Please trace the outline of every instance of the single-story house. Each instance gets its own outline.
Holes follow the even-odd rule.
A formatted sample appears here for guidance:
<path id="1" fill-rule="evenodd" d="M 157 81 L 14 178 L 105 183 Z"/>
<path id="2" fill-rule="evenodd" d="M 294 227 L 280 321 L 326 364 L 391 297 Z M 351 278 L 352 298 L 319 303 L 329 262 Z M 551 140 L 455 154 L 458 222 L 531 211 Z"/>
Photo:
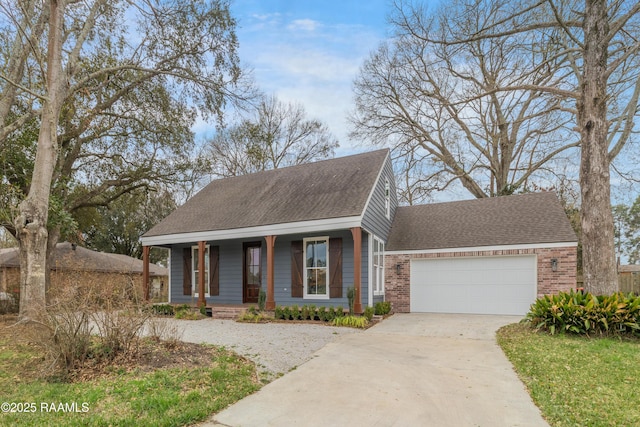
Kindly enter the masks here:
<path id="1" fill-rule="evenodd" d="M 201 305 L 256 304 L 260 289 L 265 290 L 267 310 L 279 305 L 348 306 L 347 288 L 354 287 L 356 313 L 383 300 L 390 301 L 395 312 L 421 311 L 524 314 L 537 296 L 575 288 L 577 239 L 555 194 L 551 192 L 399 208 L 389 150 L 387 149 L 235 177 L 215 180 L 141 237 L 146 260 L 150 246 L 164 247 L 170 250 L 169 301 L 177 303 L 197 302 Z"/>
<path id="2" fill-rule="evenodd" d="M 56 287 L 64 284 L 69 285 L 91 283 L 133 283 L 142 291 L 144 264 L 142 260 L 124 255 L 107 253 L 95 251 L 67 242 L 57 244 L 50 261 L 50 287 Z M 18 248 L 0 249 L 0 291 L 18 295 L 20 288 L 20 264 Z M 149 273 L 151 288 L 151 296 L 157 299 L 162 299 L 163 289 L 165 294 L 168 283 L 168 269 L 158 265 L 149 263 Z"/>

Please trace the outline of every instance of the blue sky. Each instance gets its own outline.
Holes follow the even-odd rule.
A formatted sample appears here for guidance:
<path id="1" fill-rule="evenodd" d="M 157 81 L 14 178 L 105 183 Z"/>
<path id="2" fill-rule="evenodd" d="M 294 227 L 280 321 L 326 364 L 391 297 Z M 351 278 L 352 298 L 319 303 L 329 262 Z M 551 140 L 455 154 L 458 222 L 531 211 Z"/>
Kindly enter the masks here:
<path id="1" fill-rule="evenodd" d="M 258 86 L 264 93 L 276 95 L 281 101 L 301 103 L 306 110 L 308 117 L 323 120 L 342 145 L 336 154 L 341 155 L 362 149 L 354 149 L 347 139 L 348 127 L 345 116 L 352 108 L 352 92 L 351 85 L 362 63 L 387 35 L 386 17 L 390 9 L 389 0 L 325 0 L 321 1 L 303 0 L 234 0 L 231 4 L 231 12 L 238 22 L 237 34 L 240 46 L 240 57 L 244 66 L 251 68 Z"/>

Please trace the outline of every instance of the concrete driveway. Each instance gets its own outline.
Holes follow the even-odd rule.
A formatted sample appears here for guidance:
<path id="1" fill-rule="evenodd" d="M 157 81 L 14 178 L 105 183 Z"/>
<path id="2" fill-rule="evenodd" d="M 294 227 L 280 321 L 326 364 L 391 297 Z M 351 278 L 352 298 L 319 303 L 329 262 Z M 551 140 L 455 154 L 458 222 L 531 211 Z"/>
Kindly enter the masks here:
<path id="1" fill-rule="evenodd" d="M 318 351 L 313 359 L 216 415 L 208 425 L 240 426 L 279 426 L 290 425 L 313 426 L 488 426 L 548 426 L 495 341 L 495 332 L 500 326 L 519 321 L 519 317 L 507 316 L 424 314 L 396 314 L 363 333 L 343 336 Z"/>

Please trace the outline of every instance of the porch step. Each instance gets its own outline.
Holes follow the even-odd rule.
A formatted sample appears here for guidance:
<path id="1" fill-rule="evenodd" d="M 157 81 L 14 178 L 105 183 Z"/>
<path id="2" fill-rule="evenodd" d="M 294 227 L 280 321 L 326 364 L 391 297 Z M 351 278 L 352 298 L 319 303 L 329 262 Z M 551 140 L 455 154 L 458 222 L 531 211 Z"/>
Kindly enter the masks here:
<path id="1" fill-rule="evenodd" d="M 215 306 L 207 307 L 207 315 L 209 315 L 209 310 L 211 313 L 211 317 L 217 319 L 235 319 L 243 314 L 248 310 L 244 307 L 235 307 Z"/>

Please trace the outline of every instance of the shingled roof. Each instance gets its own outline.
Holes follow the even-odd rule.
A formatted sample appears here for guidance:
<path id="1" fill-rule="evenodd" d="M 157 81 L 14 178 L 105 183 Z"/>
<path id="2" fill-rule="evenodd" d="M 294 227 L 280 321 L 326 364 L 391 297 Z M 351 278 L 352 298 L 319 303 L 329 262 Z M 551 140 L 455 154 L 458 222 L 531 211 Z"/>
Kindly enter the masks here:
<path id="1" fill-rule="evenodd" d="M 577 238 L 555 193 L 551 192 L 539 193 L 451 202 L 403 207 L 397 209 L 387 246 L 387 251 L 420 250 L 528 244 L 571 242 L 577 242 Z"/>
<path id="2" fill-rule="evenodd" d="M 145 234 L 143 237 L 246 228 L 296 222 L 357 216 L 362 215 L 379 173 L 388 154 L 388 150 L 384 149 L 371 152 L 229 178 L 215 180 Z"/>
<path id="3" fill-rule="evenodd" d="M 51 260 L 50 269 L 61 270 L 88 271 L 131 274 L 142 274 L 143 266 L 143 261 L 135 258 L 124 255 L 100 252 L 77 246 L 67 242 L 57 244 Z M 18 248 L 9 248 L 5 249 L 0 249 L 0 267 L 19 268 L 20 266 Z M 150 276 L 168 276 L 168 269 L 154 264 L 150 264 Z"/>

